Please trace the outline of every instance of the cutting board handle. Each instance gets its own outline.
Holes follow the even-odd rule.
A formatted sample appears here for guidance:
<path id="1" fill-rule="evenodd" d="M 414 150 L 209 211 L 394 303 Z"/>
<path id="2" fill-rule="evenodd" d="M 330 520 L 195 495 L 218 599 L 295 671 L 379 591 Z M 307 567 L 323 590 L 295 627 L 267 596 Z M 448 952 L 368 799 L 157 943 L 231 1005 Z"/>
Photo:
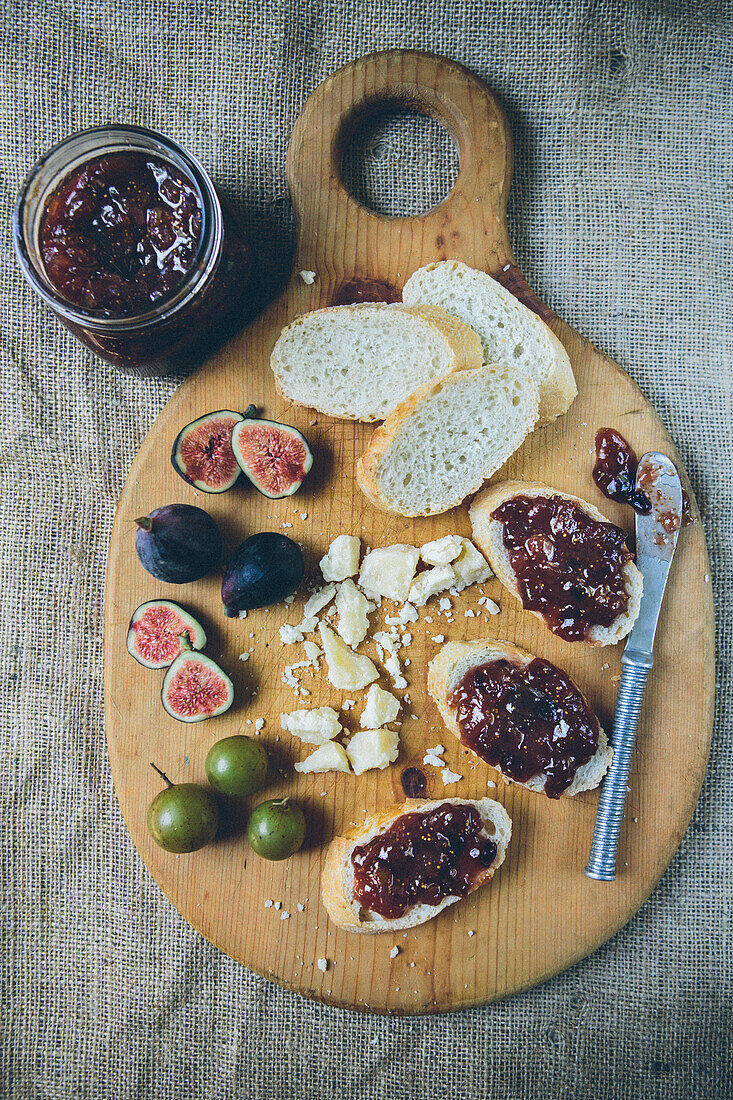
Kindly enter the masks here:
<path id="1" fill-rule="evenodd" d="M 367 55 L 341 68 L 316 88 L 305 104 L 295 124 L 288 149 L 287 174 L 299 228 L 299 244 L 295 267 L 314 267 L 321 278 L 327 263 L 331 282 L 357 275 L 380 278 L 376 265 L 390 269 L 382 274 L 403 281 L 410 272 L 410 256 L 440 259 L 458 257 L 475 266 L 497 272 L 513 260 L 506 229 L 506 204 L 512 169 L 511 134 L 503 110 L 484 82 L 456 62 L 419 51 L 390 50 Z M 368 116 L 399 107 L 432 117 L 449 131 L 457 146 L 460 163 L 457 181 L 447 197 L 429 211 L 412 218 L 387 217 L 365 208 L 349 193 L 342 176 L 343 151 L 355 127 Z M 334 251 L 334 240 L 343 243 Z M 341 270 L 332 271 L 335 262 Z"/>

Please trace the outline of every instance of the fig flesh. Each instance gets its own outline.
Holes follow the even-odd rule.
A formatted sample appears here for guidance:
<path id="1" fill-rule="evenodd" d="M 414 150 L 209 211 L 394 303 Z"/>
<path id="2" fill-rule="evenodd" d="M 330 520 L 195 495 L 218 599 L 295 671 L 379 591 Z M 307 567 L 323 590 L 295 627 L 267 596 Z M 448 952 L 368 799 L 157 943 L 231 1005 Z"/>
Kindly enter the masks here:
<path id="1" fill-rule="evenodd" d="M 186 723 L 194 723 L 223 714 L 231 707 L 234 697 L 234 688 L 230 679 L 212 659 L 200 653 L 186 652 L 175 659 L 166 673 L 162 690 L 162 701 L 166 712 L 179 721 Z"/>
<path id="2" fill-rule="evenodd" d="M 241 471 L 232 449 L 232 430 L 237 423 L 243 420 L 242 414 L 225 409 L 201 417 L 184 427 L 178 435 L 173 445 L 171 459 L 174 469 L 187 482 L 195 488 L 208 493 L 221 493 L 231 488 L 239 478 Z"/>
<path id="3" fill-rule="evenodd" d="M 305 437 L 294 427 L 276 422 L 252 417 L 245 414 L 245 418 L 235 424 L 232 433 L 232 449 L 237 462 L 247 477 L 262 494 L 270 499 L 278 499 L 292 495 L 297 491 L 313 464 L 313 455 Z"/>
<path id="4" fill-rule="evenodd" d="M 183 651 L 204 649 L 206 642 L 205 632 L 195 618 L 174 602 L 165 600 L 154 600 L 141 604 L 133 614 L 128 631 L 127 642 L 128 652 L 143 666 L 150 669 L 167 668 Z"/>
<path id="5" fill-rule="evenodd" d="M 299 547 L 289 537 L 273 532 L 261 532 L 247 538 L 236 550 L 226 566 L 222 586 L 222 597 L 226 615 L 231 618 L 241 612 L 267 606 L 280 601 L 296 592 L 302 581 L 305 569 L 303 555 Z"/>
<path id="6" fill-rule="evenodd" d="M 219 563 L 222 551 L 222 541 L 218 526 L 207 512 L 194 506 L 183 504 L 175 504 L 159 508 L 135 521 L 138 527 L 135 538 L 136 550 L 141 564 L 146 571 L 160 581 L 179 584 L 195 581 L 212 571 Z"/>

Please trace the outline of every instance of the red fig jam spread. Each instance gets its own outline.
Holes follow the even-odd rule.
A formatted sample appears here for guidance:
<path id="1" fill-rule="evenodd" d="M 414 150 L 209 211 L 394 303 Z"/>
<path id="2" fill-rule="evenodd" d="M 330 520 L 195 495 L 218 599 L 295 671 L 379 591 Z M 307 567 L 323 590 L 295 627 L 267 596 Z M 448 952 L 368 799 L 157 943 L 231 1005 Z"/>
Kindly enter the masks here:
<path id="1" fill-rule="evenodd" d="M 497 845 L 485 835 L 481 816 L 474 806 L 445 803 L 426 812 L 413 812 L 402 815 L 385 831 L 354 850 L 351 857 L 354 873 L 354 897 L 362 907 L 387 919 L 400 918 L 410 907 L 418 905 L 438 905 L 444 898 L 465 896 L 494 860 L 497 852 Z"/>
<path id="2" fill-rule="evenodd" d="M 593 472 L 593 478 L 600 491 L 609 499 L 622 503 L 627 503 L 641 514 L 649 514 L 652 505 L 644 493 L 636 489 L 635 485 L 638 462 L 636 454 L 629 444 L 614 428 L 601 428 L 595 436 L 596 462 Z"/>
<path id="3" fill-rule="evenodd" d="M 347 305 L 361 303 L 373 303 L 377 302 L 394 303 L 401 301 L 401 297 L 398 291 L 390 284 L 379 280 L 367 278 L 357 278 L 341 285 L 334 295 L 332 305 Z"/>
<path id="4" fill-rule="evenodd" d="M 594 520 L 576 504 L 559 496 L 516 496 L 507 500 L 492 512 L 492 518 L 503 524 L 503 541 L 513 568 L 524 608 L 541 613 L 550 629 L 566 641 L 582 641 L 593 627 L 609 627 L 627 608 L 629 599 L 622 568 L 633 558 L 626 545 L 624 532 L 614 524 Z"/>
<path id="5" fill-rule="evenodd" d="M 67 174 L 50 198 L 40 227 L 41 252 L 49 280 L 64 298 L 74 305 L 109 316 L 130 316 L 143 314 L 172 294 L 195 262 L 202 230 L 202 211 L 195 185 L 172 165 L 152 155 L 133 151 L 112 153 L 88 161 Z"/>
<path id="6" fill-rule="evenodd" d="M 578 768 L 592 758 L 598 747 L 598 723 L 578 689 L 560 669 L 546 661 L 535 658 L 523 669 L 504 659 L 494 660 L 470 670 L 451 694 L 450 703 L 455 709 L 462 742 L 490 765 L 499 769 L 507 778 L 523 783 L 540 774 L 546 775 L 545 792 L 550 798 L 557 798 L 570 786 Z"/>

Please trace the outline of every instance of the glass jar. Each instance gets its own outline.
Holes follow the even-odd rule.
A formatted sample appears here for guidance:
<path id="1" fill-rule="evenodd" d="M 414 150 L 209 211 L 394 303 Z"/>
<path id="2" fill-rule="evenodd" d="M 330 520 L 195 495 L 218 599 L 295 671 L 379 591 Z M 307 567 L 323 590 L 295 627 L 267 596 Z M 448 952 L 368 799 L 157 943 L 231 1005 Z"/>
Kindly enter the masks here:
<path id="1" fill-rule="evenodd" d="M 234 211 L 218 195 L 211 180 L 199 161 L 171 140 L 149 130 L 131 126 L 106 125 L 76 133 L 58 144 L 36 163 L 26 179 L 16 205 L 13 220 L 13 244 L 26 279 L 68 329 L 97 354 L 127 373 L 150 377 L 189 367 L 243 322 L 252 260 L 251 248 Z M 200 235 L 192 243 L 190 261 L 177 280 L 158 300 L 151 300 L 129 312 L 83 306 L 65 296 L 57 281 L 51 279 L 44 257 L 42 238 L 51 201 L 82 167 L 100 171 L 114 154 L 129 154 L 131 163 L 162 165 L 196 195 L 200 211 Z"/>

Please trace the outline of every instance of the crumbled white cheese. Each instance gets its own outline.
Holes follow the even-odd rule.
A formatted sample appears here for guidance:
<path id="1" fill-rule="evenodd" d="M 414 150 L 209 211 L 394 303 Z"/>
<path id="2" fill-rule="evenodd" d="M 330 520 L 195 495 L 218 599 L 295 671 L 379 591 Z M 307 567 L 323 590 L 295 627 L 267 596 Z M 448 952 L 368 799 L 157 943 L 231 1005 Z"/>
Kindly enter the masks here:
<path id="1" fill-rule="evenodd" d="M 241 620 L 246 619 L 248 614 L 247 610 L 241 610 L 238 614 L 238 618 Z"/>
<path id="2" fill-rule="evenodd" d="M 429 565 L 443 565 L 451 562 L 458 557 L 462 549 L 462 542 L 460 537 L 455 535 L 447 535 L 423 545 L 421 549 L 421 558 Z"/>
<path id="3" fill-rule="evenodd" d="M 303 641 L 304 636 L 302 631 L 299 626 L 295 626 L 286 623 L 281 625 L 279 629 L 279 634 L 281 642 L 286 645 L 291 644 L 295 644 Z"/>
<path id="4" fill-rule="evenodd" d="M 417 575 L 410 586 L 408 597 L 409 602 L 418 607 L 424 606 L 430 597 L 446 590 L 456 580 L 452 567 L 448 564 L 435 566 Z"/>
<path id="5" fill-rule="evenodd" d="M 304 652 L 309 661 L 315 665 L 318 660 L 322 655 L 322 650 L 313 640 L 306 640 L 304 643 Z"/>
<path id="6" fill-rule="evenodd" d="M 395 958 L 400 952 L 400 948 L 396 945 L 395 944 L 390 951 L 390 958 Z"/>
<path id="7" fill-rule="evenodd" d="M 437 756 L 441 756 L 446 752 L 445 748 L 442 744 L 438 744 L 433 748 L 426 751 Z"/>
<path id="8" fill-rule="evenodd" d="M 360 717 L 360 725 L 364 728 L 376 728 L 388 725 L 396 720 L 400 709 L 400 700 L 391 693 L 376 684 L 372 684 L 368 689 L 365 707 Z"/>
<path id="9" fill-rule="evenodd" d="M 337 736 L 343 730 L 336 709 L 326 706 L 316 708 L 296 710 L 292 712 L 281 714 L 281 728 L 307 743 L 319 745 L 324 744 Z"/>
<path id="10" fill-rule="evenodd" d="M 420 552 L 416 547 L 406 544 L 398 544 L 374 549 L 367 553 L 362 563 L 359 575 L 359 585 L 370 598 L 386 597 L 401 603 L 405 603 L 416 569 Z"/>
<path id="11" fill-rule="evenodd" d="M 275 903 L 274 901 L 274 907 L 277 912 L 281 909 L 281 903 L 280 901 L 276 901 Z"/>
<path id="12" fill-rule="evenodd" d="M 399 734 L 389 729 L 364 729 L 355 733 L 345 748 L 355 774 L 360 775 L 367 770 L 376 769 L 383 769 L 396 760 L 399 752 Z"/>
<path id="13" fill-rule="evenodd" d="M 269 908 L 273 906 L 273 900 L 269 898 L 265 900 L 264 905 L 265 908 Z"/>
<path id="14" fill-rule="evenodd" d="M 316 773 L 323 773 L 332 771 L 349 772 L 349 760 L 344 749 L 338 742 L 329 741 L 320 746 L 302 762 L 296 762 L 294 766 L 296 771 L 303 774 Z"/>
<path id="15" fill-rule="evenodd" d="M 329 961 L 326 957 L 317 959 L 317 967 L 322 973 L 326 973 L 328 969 L 329 965 Z"/>
<path id="16" fill-rule="evenodd" d="M 439 756 L 428 751 L 423 759 L 423 764 L 437 768 L 442 768 L 446 766 L 444 760 Z"/>
<path id="17" fill-rule="evenodd" d="M 361 545 L 361 541 L 357 536 L 339 535 L 331 543 L 327 552 L 320 561 L 320 569 L 325 580 L 339 582 L 355 575 L 358 570 Z"/>
<path id="18" fill-rule="evenodd" d="M 475 935 L 475 931 L 473 930 L 469 930 L 467 933 L 468 937 L 472 937 Z"/>
<path id="19" fill-rule="evenodd" d="M 304 609 L 304 620 L 307 620 L 315 616 L 334 599 L 336 592 L 336 585 L 331 583 L 315 591 L 310 597 L 306 603 Z"/>
<path id="20" fill-rule="evenodd" d="M 407 601 L 399 610 L 395 616 L 386 616 L 385 619 L 386 624 L 392 626 L 404 626 L 409 623 L 417 621 L 419 617 L 417 609 Z"/>
<path id="21" fill-rule="evenodd" d="M 365 639 L 369 623 L 368 616 L 375 609 L 375 605 L 359 590 L 351 579 L 348 578 L 339 584 L 335 605 L 339 618 L 337 629 L 338 633 L 345 642 L 354 649 Z"/>
<path id="22" fill-rule="evenodd" d="M 454 784 L 464 778 L 461 774 L 453 772 L 446 766 L 442 771 L 442 778 L 444 785 Z"/>
<path id="23" fill-rule="evenodd" d="M 472 584 L 481 583 L 491 578 L 494 574 L 483 556 L 470 540 L 462 537 L 462 551 L 454 561 L 452 566 L 456 579 L 456 588 L 460 591 Z"/>
<path id="24" fill-rule="evenodd" d="M 238 659 L 241 661 L 247 661 L 250 657 L 250 653 L 246 651 L 241 653 L 240 654 Z"/>
<path id="25" fill-rule="evenodd" d="M 256 733 L 261 732 L 265 725 L 265 720 L 262 718 L 257 718 L 254 724 Z"/>
<path id="26" fill-rule="evenodd" d="M 433 642 L 440 644 L 445 641 L 445 635 L 439 634 L 432 637 Z"/>
<path id="27" fill-rule="evenodd" d="M 289 919 L 290 915 L 290 914 L 287 910 L 283 910 L 280 915 L 280 919 L 283 920 Z"/>
<path id="28" fill-rule="evenodd" d="M 326 624 L 320 623 L 319 630 L 328 668 L 328 679 L 334 687 L 345 690 L 359 690 L 379 678 L 378 670 L 369 657 L 355 653 Z"/>
<path id="29" fill-rule="evenodd" d="M 446 611 L 452 608 L 451 600 L 447 597 L 443 597 L 439 602 L 439 609 L 442 611 Z"/>
<path id="30" fill-rule="evenodd" d="M 311 270 L 301 270 L 299 274 L 304 283 L 308 285 L 312 285 L 316 278 L 316 272 Z"/>
<path id="31" fill-rule="evenodd" d="M 298 902 L 296 907 L 298 912 L 302 912 L 305 910 L 305 906 L 302 902 Z"/>
<path id="32" fill-rule="evenodd" d="M 487 780 L 487 787 L 492 788 L 496 788 L 496 785 L 497 786 L 495 782 L 491 780 Z"/>
<path id="33" fill-rule="evenodd" d="M 469 618 L 475 617 L 475 613 L 474 610 L 470 609 L 466 609 L 464 612 L 464 617 Z"/>

